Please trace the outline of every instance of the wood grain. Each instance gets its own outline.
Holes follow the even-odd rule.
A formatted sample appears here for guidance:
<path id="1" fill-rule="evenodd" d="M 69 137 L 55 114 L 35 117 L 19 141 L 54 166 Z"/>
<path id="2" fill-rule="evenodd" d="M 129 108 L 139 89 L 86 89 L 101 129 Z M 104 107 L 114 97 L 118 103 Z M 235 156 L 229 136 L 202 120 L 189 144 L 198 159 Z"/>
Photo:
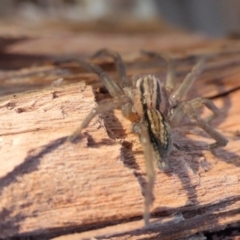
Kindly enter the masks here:
<path id="1" fill-rule="evenodd" d="M 20 90 L 2 91 L 0 102 L 0 187 L 1 191 L 0 208 L 0 238 L 15 236 L 25 236 L 46 237 L 56 239 L 88 239 L 94 237 L 98 239 L 177 239 L 187 237 L 201 232 L 223 230 L 227 225 L 236 224 L 240 221 L 240 184 L 239 111 L 240 107 L 239 96 L 240 78 L 238 45 L 232 45 L 228 53 L 220 53 L 208 62 L 205 71 L 200 77 L 187 97 L 190 98 L 199 96 L 211 98 L 223 113 L 211 124 L 230 140 L 227 147 L 218 149 L 215 159 L 207 149 L 207 144 L 214 142 L 209 136 L 186 119 L 174 132 L 174 141 L 179 150 L 173 150 L 169 158 L 170 171 L 166 174 L 158 171 L 154 190 L 155 200 L 151 210 L 153 217 L 149 228 L 144 228 L 142 219 L 143 205 L 143 196 L 145 189 L 146 178 L 143 155 L 138 138 L 130 130 L 130 124 L 121 114 L 119 110 L 103 114 L 94 119 L 78 141 L 74 144 L 67 142 L 66 137 L 76 128 L 93 106 L 97 104 L 95 100 L 105 98 L 107 94 L 97 92 L 99 85 L 97 77 L 73 65 L 64 67 L 58 72 L 54 66 L 33 67 L 25 70 L 26 76 L 21 75 L 23 70 L 18 71 L 18 87 L 23 81 L 33 82 L 33 89 L 40 86 L 42 90 L 36 90 L 20 93 Z M 128 67 L 128 75 L 153 73 L 163 80 L 166 74 L 166 68 L 157 62 L 144 58 L 137 51 L 123 55 Z M 188 51 L 176 49 L 170 52 L 179 57 L 178 80 L 179 82 L 193 65 L 192 55 L 213 49 L 211 40 L 208 45 L 198 46 Z M 103 58 L 95 61 L 111 74 L 115 74 L 112 60 Z M 2 77 L 7 85 L 12 78 L 13 87 L 16 82 L 16 72 L 8 72 Z M 62 76 L 66 85 L 58 87 L 50 87 L 50 83 Z M 48 70 L 43 75 L 33 74 L 44 69 Z M 202 115 L 206 116 L 208 112 L 202 110 Z M 230 46 L 226 39 L 225 46 Z"/>

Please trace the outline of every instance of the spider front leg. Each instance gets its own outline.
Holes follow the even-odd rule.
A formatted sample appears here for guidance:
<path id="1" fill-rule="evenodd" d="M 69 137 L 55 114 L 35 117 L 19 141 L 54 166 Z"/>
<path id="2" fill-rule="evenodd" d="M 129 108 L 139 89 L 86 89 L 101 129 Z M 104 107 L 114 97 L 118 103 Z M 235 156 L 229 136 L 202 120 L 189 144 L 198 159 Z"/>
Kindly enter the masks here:
<path id="1" fill-rule="evenodd" d="M 199 75 L 203 72 L 205 64 L 205 57 L 201 57 L 198 61 L 196 65 L 192 68 L 191 72 L 187 74 L 180 86 L 179 86 L 177 90 L 170 95 L 169 100 L 172 106 L 176 105 L 178 101 L 180 101 L 187 93 Z M 168 83 L 165 84 L 168 85 Z"/>
<path id="2" fill-rule="evenodd" d="M 145 159 L 145 163 L 147 176 L 148 181 L 146 189 L 146 192 L 144 196 L 145 201 L 144 204 L 144 220 L 146 227 L 149 223 L 150 215 L 150 207 L 153 201 L 153 190 L 155 179 L 155 173 L 153 161 L 154 157 L 150 139 L 148 131 L 147 126 L 141 123 L 134 123 L 132 126 L 132 132 L 139 135 L 140 140 L 143 150 Z"/>
<path id="3" fill-rule="evenodd" d="M 219 112 L 217 108 L 211 101 L 207 99 L 196 98 L 190 101 L 186 101 L 179 103 L 172 113 L 169 120 L 170 120 L 170 124 L 172 127 L 176 127 L 181 121 L 183 119 L 184 115 L 188 115 L 188 117 L 192 120 L 190 121 L 195 121 L 197 125 L 207 132 L 212 138 L 216 140 L 216 142 L 212 144 L 208 145 L 211 152 L 215 155 L 215 149 L 219 147 L 222 147 L 227 145 L 228 141 L 225 137 L 213 128 L 210 126 L 208 122 L 204 120 L 197 114 L 196 109 L 204 105 L 215 114 L 209 119 L 211 120 L 217 116 Z"/>

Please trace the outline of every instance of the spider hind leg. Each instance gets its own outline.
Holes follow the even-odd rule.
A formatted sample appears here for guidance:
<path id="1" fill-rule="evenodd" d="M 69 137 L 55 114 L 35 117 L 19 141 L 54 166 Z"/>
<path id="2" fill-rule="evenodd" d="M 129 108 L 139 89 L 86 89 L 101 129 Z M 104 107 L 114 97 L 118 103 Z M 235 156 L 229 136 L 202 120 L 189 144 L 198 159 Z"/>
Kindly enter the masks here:
<path id="1" fill-rule="evenodd" d="M 176 127 L 181 121 L 186 114 L 189 117 L 191 121 L 196 122 L 196 124 L 210 135 L 216 142 L 209 145 L 209 148 L 211 152 L 215 155 L 215 149 L 219 147 L 223 147 L 227 145 L 228 141 L 224 136 L 217 131 L 211 126 L 208 124 L 209 120 L 212 120 L 218 115 L 219 111 L 215 105 L 210 100 L 206 99 L 199 98 L 195 98 L 195 99 L 189 101 L 185 101 L 178 104 L 176 108 L 170 117 L 170 124 L 172 127 Z M 214 113 L 207 121 L 203 119 L 197 114 L 196 109 L 204 105 L 210 110 Z"/>

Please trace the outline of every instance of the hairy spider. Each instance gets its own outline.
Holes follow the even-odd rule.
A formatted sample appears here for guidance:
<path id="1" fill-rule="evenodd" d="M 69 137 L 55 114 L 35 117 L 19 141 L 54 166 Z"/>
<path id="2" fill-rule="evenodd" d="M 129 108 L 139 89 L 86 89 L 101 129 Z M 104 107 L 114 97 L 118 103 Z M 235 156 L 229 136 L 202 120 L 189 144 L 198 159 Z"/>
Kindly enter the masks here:
<path id="1" fill-rule="evenodd" d="M 115 63 L 118 75 L 114 80 L 98 66 L 81 60 L 75 60 L 80 66 L 85 68 L 89 71 L 97 74 L 113 98 L 113 101 L 98 106 L 92 109 L 81 124 L 69 138 L 70 141 L 74 141 L 85 127 L 86 128 L 92 119 L 98 114 L 121 107 L 123 116 L 132 121 L 132 132 L 138 134 L 142 146 L 145 159 L 147 177 L 148 181 L 146 189 L 144 207 L 144 219 L 146 226 L 149 222 L 150 214 L 150 207 L 153 201 L 153 190 L 155 178 L 155 166 L 163 170 L 167 168 L 167 163 L 166 158 L 170 152 L 172 145 L 171 129 L 177 126 L 186 114 L 190 119 L 207 132 L 216 142 L 208 146 L 211 151 L 218 147 L 225 146 L 228 142 L 226 138 L 210 126 L 208 122 L 218 116 L 219 112 L 218 108 L 208 99 L 196 98 L 189 101 L 181 101 L 193 83 L 203 70 L 205 61 L 203 57 L 198 59 L 197 63 L 184 79 L 176 91 L 174 91 L 175 79 L 174 75 L 175 69 L 173 60 L 164 54 L 158 55 L 154 55 L 161 58 L 168 62 L 168 71 L 166 83 L 161 87 L 159 80 L 154 75 L 146 75 L 132 81 L 127 79 L 125 66 L 121 57 L 118 53 L 107 49 L 102 49 L 95 54 L 94 57 L 104 55 L 112 57 Z M 204 105 L 214 113 L 212 117 L 207 120 L 201 119 L 195 109 L 200 107 Z M 165 96 L 165 109 L 163 113 L 160 110 L 161 98 Z M 150 56 L 155 53 L 145 53 Z"/>

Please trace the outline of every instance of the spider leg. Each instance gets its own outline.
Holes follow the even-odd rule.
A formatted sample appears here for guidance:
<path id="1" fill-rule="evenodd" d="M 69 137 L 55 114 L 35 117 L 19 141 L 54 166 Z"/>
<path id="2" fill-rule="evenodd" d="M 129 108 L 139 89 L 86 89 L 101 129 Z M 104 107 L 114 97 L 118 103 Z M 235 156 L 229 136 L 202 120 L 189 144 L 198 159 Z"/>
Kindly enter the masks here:
<path id="1" fill-rule="evenodd" d="M 66 63 L 73 62 L 77 63 L 79 66 L 84 68 L 88 71 L 97 74 L 99 78 L 103 83 L 106 87 L 111 96 L 116 97 L 121 97 L 119 96 L 123 95 L 123 91 L 121 87 L 106 73 L 99 67 L 98 66 L 87 62 L 81 59 L 70 59 L 66 60 L 58 61 L 54 62 L 55 65 L 58 65 Z"/>
<path id="2" fill-rule="evenodd" d="M 177 104 L 177 102 L 181 100 L 186 94 L 188 92 L 192 85 L 195 81 L 197 77 L 201 74 L 204 69 L 205 61 L 205 57 L 201 57 L 198 61 L 196 65 L 192 68 L 191 72 L 187 74 L 185 78 L 179 87 L 175 92 L 170 95 L 169 100 L 171 105 L 173 106 Z"/>
<path id="3" fill-rule="evenodd" d="M 145 159 L 145 163 L 147 176 L 148 181 L 146 189 L 145 197 L 144 210 L 144 219 L 145 225 L 149 225 L 150 213 L 150 207 L 153 201 L 153 190 L 155 179 L 155 171 L 153 161 L 154 158 L 152 150 L 151 144 L 147 127 L 144 124 L 140 123 L 134 123 L 132 126 L 132 131 L 137 134 L 139 135 L 141 144 L 143 149 Z"/>
<path id="4" fill-rule="evenodd" d="M 183 119 L 184 115 L 188 115 L 189 118 L 197 123 L 197 125 L 207 132 L 216 142 L 212 144 L 209 145 L 209 148 L 212 153 L 215 154 L 215 148 L 226 146 L 228 142 L 228 140 L 222 135 L 212 127 L 210 126 L 208 122 L 203 119 L 197 114 L 196 109 L 204 105 L 215 114 L 209 119 L 211 120 L 215 118 L 218 115 L 219 111 L 215 105 L 209 100 L 207 99 L 196 98 L 192 100 L 179 103 L 170 117 L 170 123 L 172 127 L 176 127 L 181 121 Z"/>
<path id="5" fill-rule="evenodd" d="M 203 119 L 207 122 L 210 122 L 220 115 L 220 111 L 211 100 L 203 98 L 198 98 L 200 97 L 193 99 L 190 101 L 192 106 L 196 109 L 197 108 L 199 108 L 203 106 L 204 105 L 210 110 L 214 113 L 208 117 L 205 119 Z"/>
<path id="6" fill-rule="evenodd" d="M 107 103 L 101 104 L 98 106 L 93 108 L 82 122 L 80 126 L 68 137 L 68 141 L 73 142 L 80 134 L 83 129 L 86 128 L 94 117 L 99 114 L 102 113 L 115 109 L 129 102 L 129 98 L 125 95 L 120 98 L 117 98 L 113 99 L 113 101 Z"/>
<path id="7" fill-rule="evenodd" d="M 165 116 L 168 118 L 169 118 L 170 112 L 171 107 L 169 102 L 168 99 L 169 95 L 168 97 L 168 92 L 164 86 L 162 89 L 162 91 L 164 98 L 165 106 L 163 114 Z"/>
<path id="8" fill-rule="evenodd" d="M 167 62 L 168 62 L 168 66 L 167 75 L 166 81 L 165 88 L 167 91 L 169 93 L 173 91 L 176 79 L 176 64 L 174 59 L 170 59 L 170 57 Z"/>
<path id="9" fill-rule="evenodd" d="M 122 88 L 128 87 L 131 85 L 127 78 L 126 73 L 126 68 L 121 56 L 120 55 L 120 54 L 116 52 L 109 49 L 104 48 L 96 52 L 92 57 L 93 58 L 94 58 L 105 55 L 110 57 L 113 58 L 113 59 L 115 63 L 118 76 L 117 79 L 117 84 Z"/>

